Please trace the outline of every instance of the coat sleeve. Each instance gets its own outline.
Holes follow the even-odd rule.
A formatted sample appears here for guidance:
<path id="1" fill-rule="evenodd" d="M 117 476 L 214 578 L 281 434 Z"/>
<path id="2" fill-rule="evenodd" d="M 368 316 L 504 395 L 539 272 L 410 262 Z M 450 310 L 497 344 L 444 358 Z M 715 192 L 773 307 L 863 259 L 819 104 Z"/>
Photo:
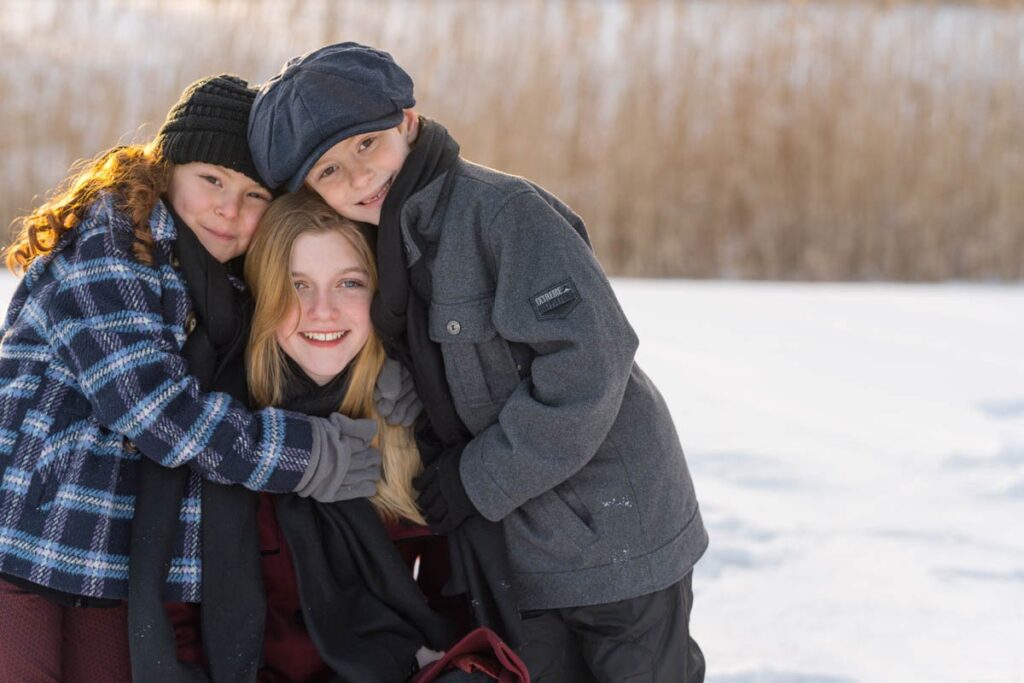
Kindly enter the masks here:
<path id="1" fill-rule="evenodd" d="M 533 190 L 516 194 L 507 201 L 484 232 L 496 282 L 492 320 L 499 334 L 508 341 L 528 344 L 535 353 L 529 377 L 520 382 L 502 408 L 496 422 L 476 435 L 463 451 L 460 474 L 471 500 L 486 518 L 496 522 L 527 501 L 551 489 L 580 470 L 593 457 L 610 430 L 620 408 L 638 342 L 595 255 L 568 219 Z"/>
<path id="2" fill-rule="evenodd" d="M 307 418 L 274 408 L 251 413 L 244 405 L 224 393 L 202 393 L 179 350 L 185 337 L 181 326 L 165 319 L 165 309 L 186 293 L 167 290 L 179 284 L 177 278 L 161 278 L 159 269 L 142 265 L 131 254 L 131 232 L 117 225 L 117 213 L 110 211 L 81 225 L 82 234 L 50 264 L 57 281 L 54 293 L 39 313 L 61 368 L 50 371 L 67 373 L 67 380 L 88 399 L 95 419 L 103 426 L 130 439 L 143 455 L 169 468 L 186 464 L 213 482 L 241 484 L 256 491 L 285 492 L 294 490 L 309 461 L 312 437 Z"/>

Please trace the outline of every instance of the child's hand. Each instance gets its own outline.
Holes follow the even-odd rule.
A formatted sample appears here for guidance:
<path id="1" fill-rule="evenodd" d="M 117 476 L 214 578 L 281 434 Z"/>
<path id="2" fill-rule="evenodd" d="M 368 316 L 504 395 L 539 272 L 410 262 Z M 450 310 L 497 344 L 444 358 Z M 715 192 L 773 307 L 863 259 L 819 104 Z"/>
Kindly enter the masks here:
<path id="1" fill-rule="evenodd" d="M 373 396 L 377 411 L 388 424 L 410 427 L 421 412 L 423 406 L 416 392 L 411 374 L 403 364 L 388 357 L 385 361 L 378 377 Z"/>
<path id="2" fill-rule="evenodd" d="M 421 669 L 444 656 L 444 651 L 434 651 L 422 645 L 416 653 L 416 658 L 418 666 Z"/>
<path id="3" fill-rule="evenodd" d="M 297 494 L 326 503 L 373 496 L 376 492 L 376 484 L 381 476 L 381 453 L 369 445 L 376 432 L 376 421 L 368 419 L 353 419 L 338 413 L 332 413 L 329 418 L 309 417 L 313 433 L 313 446 L 309 464 L 296 489 Z"/>
<path id="4" fill-rule="evenodd" d="M 479 513 L 466 493 L 459 471 L 459 464 L 462 447 L 444 451 L 413 480 L 413 485 L 420 492 L 417 502 L 426 520 L 432 529 L 438 533 L 447 534 L 455 530 L 469 517 Z"/>

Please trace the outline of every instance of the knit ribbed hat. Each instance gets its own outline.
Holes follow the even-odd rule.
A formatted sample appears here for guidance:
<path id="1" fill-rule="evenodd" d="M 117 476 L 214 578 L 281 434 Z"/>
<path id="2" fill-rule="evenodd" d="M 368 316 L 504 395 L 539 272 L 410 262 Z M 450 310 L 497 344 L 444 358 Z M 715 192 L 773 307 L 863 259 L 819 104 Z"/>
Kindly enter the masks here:
<path id="1" fill-rule="evenodd" d="M 176 164 L 199 162 L 215 164 L 240 172 L 262 184 L 254 164 L 247 140 L 248 119 L 257 91 L 249 87 L 246 81 L 234 75 L 223 74 L 201 79 L 190 85 L 170 111 L 156 137 L 163 157 Z"/>

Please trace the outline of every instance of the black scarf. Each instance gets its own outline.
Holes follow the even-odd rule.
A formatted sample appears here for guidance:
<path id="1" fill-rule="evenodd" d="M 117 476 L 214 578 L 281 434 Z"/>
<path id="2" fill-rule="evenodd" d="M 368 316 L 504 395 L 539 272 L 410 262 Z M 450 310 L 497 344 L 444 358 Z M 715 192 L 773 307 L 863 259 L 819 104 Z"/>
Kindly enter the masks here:
<path id="1" fill-rule="evenodd" d="M 326 384 L 320 385 L 310 378 L 292 358 L 284 354 L 286 366 L 285 381 L 280 408 L 313 416 L 324 417 L 338 410 L 347 390 L 349 379 L 349 367 Z"/>
<path id="2" fill-rule="evenodd" d="M 405 683 L 415 666 L 415 652 L 424 644 L 439 650 L 450 646 L 454 635 L 444 618 L 431 611 L 372 505 L 366 498 L 325 505 L 292 493 L 273 497 L 278 521 L 293 558 L 304 621 L 321 657 L 341 681 L 365 681 L 369 683 Z M 289 360 L 290 374 L 281 408 L 323 417 L 338 409 L 347 387 L 346 373 L 326 385 L 318 386 Z"/>
<path id="3" fill-rule="evenodd" d="M 204 651 L 210 666 L 209 679 L 206 673 L 177 659 L 175 634 L 163 608 L 161 596 L 174 551 L 180 505 L 186 491 L 188 466 L 168 469 L 147 458 L 141 458 L 131 541 L 128 611 L 133 678 L 144 681 L 255 681 L 262 648 L 265 602 L 259 563 L 259 547 L 256 514 L 258 496 L 242 487 L 220 485 L 206 480 L 202 481 L 202 598 L 201 619 Z M 193 303 L 196 325 L 181 351 L 203 391 L 221 391 L 247 403 L 248 395 L 243 354 L 247 339 L 251 314 L 248 299 L 231 285 L 226 267 L 208 254 L 192 231 L 175 215 L 177 234 L 175 251 Z"/>
<path id="4" fill-rule="evenodd" d="M 420 421 L 417 430 L 417 443 L 426 466 L 444 451 L 463 448 L 472 436 L 457 414 L 447 381 L 440 346 L 428 337 L 429 307 L 432 293 L 429 266 L 437 246 L 425 240 L 419 230 L 436 220 L 443 220 L 455 168 L 459 162 L 459 145 L 439 123 L 421 118 L 418 138 L 382 205 L 377 247 L 380 288 L 374 298 L 371 313 L 374 324 L 384 340 L 390 354 L 409 367 L 428 419 Z M 522 623 L 511 588 L 503 528 L 479 516 L 473 516 L 448 537 L 453 574 L 445 588 L 445 594 L 468 594 L 477 624 L 493 628 L 511 647 L 517 647 L 524 641 Z M 407 200 L 439 177 L 446 174 L 440 198 L 432 216 L 420 217 L 422 224 L 410 226 L 410 236 L 420 249 L 421 258 L 408 269 L 401 227 L 401 214 Z"/>

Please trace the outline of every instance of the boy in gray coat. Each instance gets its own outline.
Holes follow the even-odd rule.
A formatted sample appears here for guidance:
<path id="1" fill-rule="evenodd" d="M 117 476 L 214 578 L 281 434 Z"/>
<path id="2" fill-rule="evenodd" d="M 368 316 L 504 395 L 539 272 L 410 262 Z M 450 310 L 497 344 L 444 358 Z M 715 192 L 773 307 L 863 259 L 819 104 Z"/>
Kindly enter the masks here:
<path id="1" fill-rule="evenodd" d="M 593 254 L 582 221 L 562 202 L 535 184 L 460 159 L 457 144 L 438 123 L 414 114 L 413 82 L 386 52 L 353 43 L 340 43 L 293 59 L 261 89 L 250 118 L 249 139 L 258 170 L 269 188 L 311 189 L 345 217 L 377 226 L 381 290 L 372 313 L 382 336 L 403 348 L 441 448 L 417 482 L 420 506 L 434 530 L 449 533 L 475 514 L 503 524 L 518 609 L 522 610 L 527 643 L 519 650 L 535 681 L 701 681 L 704 669 L 702 654 L 689 634 L 692 567 L 706 549 L 707 537 L 679 440 L 663 398 L 633 360 L 638 342 Z"/>

